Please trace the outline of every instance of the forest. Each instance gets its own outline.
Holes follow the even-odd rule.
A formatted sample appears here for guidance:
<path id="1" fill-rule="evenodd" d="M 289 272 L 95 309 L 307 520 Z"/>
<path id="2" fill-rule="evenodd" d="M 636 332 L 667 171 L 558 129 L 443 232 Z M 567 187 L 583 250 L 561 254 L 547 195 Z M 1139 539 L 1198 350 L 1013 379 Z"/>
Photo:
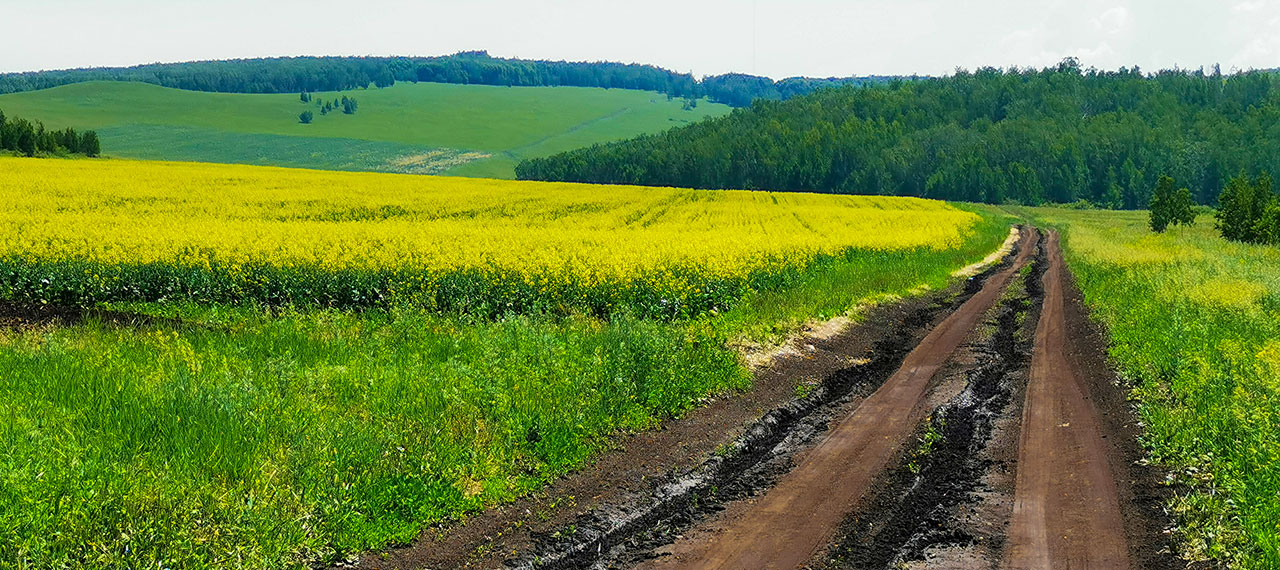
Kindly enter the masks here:
<path id="1" fill-rule="evenodd" d="M 86 81 L 137 81 L 186 90 L 234 93 L 292 93 L 337 91 L 370 87 L 387 87 L 399 82 L 424 82 L 508 86 L 564 86 L 633 89 L 660 92 L 674 98 L 704 98 L 742 108 L 758 98 L 785 99 L 835 85 L 887 82 L 888 77 L 814 79 L 792 78 L 776 81 L 769 78 L 738 74 L 726 74 L 702 79 L 649 65 L 602 62 L 568 62 L 496 58 L 481 50 L 436 57 L 301 57 L 249 59 L 142 65 L 124 68 L 93 68 L 0 74 L 0 94 L 37 90 Z"/>
<path id="2" fill-rule="evenodd" d="M 1070 57 L 1056 66 L 1038 70 L 984 68 L 944 77 L 825 89 L 783 101 L 759 100 L 726 116 L 660 133 L 521 162 L 516 171 L 521 179 L 687 187 L 898 195 L 992 203 L 1082 203 L 1120 209 L 1147 208 L 1159 177 L 1168 176 L 1189 189 L 1196 203 L 1214 204 L 1228 177 L 1278 170 L 1280 163 L 1280 84 L 1274 72 L 1254 71 L 1225 74 L 1219 69 L 1143 71 L 1137 68 L 1106 71 L 1083 68 Z"/>
<path id="3" fill-rule="evenodd" d="M 0 110 L 0 151 L 7 151 L 30 157 L 40 155 L 73 154 L 81 154 L 91 157 L 98 157 L 101 152 L 101 144 L 97 132 L 90 130 L 78 134 L 72 127 L 61 130 L 49 130 L 39 121 L 34 122 L 21 118 L 5 116 L 4 112 Z"/>

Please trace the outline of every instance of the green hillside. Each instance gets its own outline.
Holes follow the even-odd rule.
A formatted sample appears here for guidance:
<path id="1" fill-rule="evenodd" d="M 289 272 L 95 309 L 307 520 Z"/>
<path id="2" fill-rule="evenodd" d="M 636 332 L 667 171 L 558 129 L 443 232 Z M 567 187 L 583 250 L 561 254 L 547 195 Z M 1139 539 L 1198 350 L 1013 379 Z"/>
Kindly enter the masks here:
<path id="1" fill-rule="evenodd" d="M 301 103 L 297 94 L 233 94 L 186 91 L 133 82 L 92 82 L 0 96 L 0 111 L 40 119 L 50 128 L 97 129 L 106 154 L 125 158 L 258 164 L 326 169 L 420 173 L 512 178 L 516 162 L 606 141 L 617 140 L 727 113 L 729 107 L 704 101 L 692 110 L 684 110 L 684 103 L 654 92 L 568 87 L 504 87 L 426 83 L 403 83 L 387 88 L 313 94 L 316 102 L 350 96 L 359 100 L 359 110 L 354 116 L 337 112 L 321 115 L 315 103 Z M 314 123 L 301 125 L 297 116 L 308 109 L 314 112 Z"/>

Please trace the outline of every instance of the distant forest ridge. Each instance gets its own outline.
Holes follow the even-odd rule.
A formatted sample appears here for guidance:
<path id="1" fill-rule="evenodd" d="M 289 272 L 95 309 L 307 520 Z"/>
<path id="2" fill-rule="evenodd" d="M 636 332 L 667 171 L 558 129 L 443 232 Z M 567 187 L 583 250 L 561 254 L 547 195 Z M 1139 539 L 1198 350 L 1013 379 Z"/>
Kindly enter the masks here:
<path id="1" fill-rule="evenodd" d="M 660 133 L 525 161 L 515 169 L 521 179 L 662 186 L 896 195 L 991 203 L 1088 203 L 1113 208 L 1147 208 L 1159 177 L 1170 176 L 1201 204 L 1213 204 L 1229 178 L 1241 174 L 1280 173 L 1280 75 L 1270 71 L 1166 70 L 1151 74 L 1135 69 L 1104 71 L 1083 68 L 1071 58 L 1043 70 L 984 68 L 947 77 L 891 82 L 880 87 L 827 89 L 785 101 L 758 101 L 729 115 Z"/>
<path id="2" fill-rule="evenodd" d="M 104 80 L 143 82 L 167 87 L 197 91 L 235 93 L 289 93 L 337 91 L 374 86 L 387 87 L 399 82 L 423 82 L 509 86 L 567 86 L 612 88 L 657 91 L 678 98 L 706 98 L 736 107 L 745 107 L 756 99 L 784 100 L 825 87 L 888 82 L 895 77 L 879 76 L 817 79 L 796 77 L 775 81 L 770 78 L 736 73 L 698 78 L 650 65 L 603 62 L 570 62 L 495 58 L 482 50 L 435 57 L 288 57 L 150 64 L 129 67 L 77 69 L 0 74 L 0 94 L 37 90 L 75 83 Z"/>

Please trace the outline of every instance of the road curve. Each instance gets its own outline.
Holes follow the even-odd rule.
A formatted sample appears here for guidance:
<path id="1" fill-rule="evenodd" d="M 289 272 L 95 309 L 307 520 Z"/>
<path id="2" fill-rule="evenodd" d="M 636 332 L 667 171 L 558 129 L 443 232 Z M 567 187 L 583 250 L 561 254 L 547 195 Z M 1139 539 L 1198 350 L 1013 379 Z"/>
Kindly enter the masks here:
<path id="1" fill-rule="evenodd" d="M 1119 502 L 1117 484 L 1107 459 L 1107 449 L 1089 390 L 1074 360 L 1068 357 L 1063 287 L 1064 269 L 1057 233 L 1050 233 L 1047 242 L 1049 265 L 1044 277 L 1044 304 L 1037 328 L 1023 416 L 1014 505 L 1002 567 L 1007 570 L 1043 569 L 1126 569 L 1130 567 L 1124 521 Z"/>
<path id="2" fill-rule="evenodd" d="M 669 549 L 670 554 L 638 566 L 647 569 L 798 569 L 829 544 L 840 523 L 899 452 L 923 415 L 920 404 L 937 372 L 999 298 L 1009 281 L 1032 257 L 1038 240 L 1037 232 L 1027 230 L 1021 240 L 1019 254 L 1011 266 L 989 278 L 982 289 L 928 334 L 905 359 L 899 369 L 875 392 L 835 426 L 801 461 L 741 517 L 724 522 L 724 526 L 705 538 L 680 540 Z"/>

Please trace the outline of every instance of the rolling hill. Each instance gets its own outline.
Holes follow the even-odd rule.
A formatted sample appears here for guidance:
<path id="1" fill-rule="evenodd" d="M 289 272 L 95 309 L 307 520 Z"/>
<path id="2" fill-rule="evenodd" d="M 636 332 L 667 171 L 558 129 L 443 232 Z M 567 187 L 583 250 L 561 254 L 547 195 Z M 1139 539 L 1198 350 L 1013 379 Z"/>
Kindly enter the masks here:
<path id="1" fill-rule="evenodd" d="M 503 178 L 514 177 L 514 165 L 521 160 L 653 132 L 728 113 L 729 107 L 704 101 L 688 110 L 682 100 L 647 91 L 568 87 L 506 87 L 428 83 L 402 83 L 386 88 L 312 94 L 317 102 L 349 96 L 359 99 L 359 112 L 348 116 L 336 111 L 323 116 L 315 103 L 302 103 L 297 94 L 236 94 L 187 91 L 134 82 L 86 82 L 42 90 L 0 96 L 0 111 L 41 119 L 50 129 L 71 126 L 98 130 L 105 154 L 124 158 L 269 165 L 338 170 L 393 172 Z M 297 115 L 310 109 L 316 115 L 313 124 L 301 124 Z"/>

